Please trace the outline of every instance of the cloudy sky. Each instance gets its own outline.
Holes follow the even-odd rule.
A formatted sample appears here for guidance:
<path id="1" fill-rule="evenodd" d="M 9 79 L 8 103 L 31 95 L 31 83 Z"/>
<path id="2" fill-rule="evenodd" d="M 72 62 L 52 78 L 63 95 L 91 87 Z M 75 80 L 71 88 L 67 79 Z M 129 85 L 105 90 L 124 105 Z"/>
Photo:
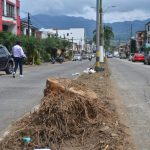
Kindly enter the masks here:
<path id="1" fill-rule="evenodd" d="M 95 20 L 96 18 L 95 8 L 96 6 L 96 0 L 21 0 L 21 17 L 25 17 L 26 16 L 26 12 L 30 12 L 32 16 L 33 15 L 38 14 L 59 15 L 78 16 L 80 16 L 86 18 Z M 115 22 L 129 20 L 143 20 L 149 18 L 150 18 L 150 10 L 149 8 L 150 4 L 150 0 L 103 0 L 103 6 L 104 22 Z M 114 6 L 116 7 L 111 7 Z"/>

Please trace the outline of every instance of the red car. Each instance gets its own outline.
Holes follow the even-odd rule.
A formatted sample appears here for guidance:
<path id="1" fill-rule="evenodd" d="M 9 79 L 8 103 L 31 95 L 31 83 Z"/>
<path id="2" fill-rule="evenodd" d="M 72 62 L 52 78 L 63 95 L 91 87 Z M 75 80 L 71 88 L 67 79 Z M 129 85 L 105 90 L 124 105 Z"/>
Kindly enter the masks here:
<path id="1" fill-rule="evenodd" d="M 133 57 L 132 56 L 132 61 L 135 62 L 136 61 L 140 61 L 144 62 L 144 54 L 140 53 L 135 53 Z"/>

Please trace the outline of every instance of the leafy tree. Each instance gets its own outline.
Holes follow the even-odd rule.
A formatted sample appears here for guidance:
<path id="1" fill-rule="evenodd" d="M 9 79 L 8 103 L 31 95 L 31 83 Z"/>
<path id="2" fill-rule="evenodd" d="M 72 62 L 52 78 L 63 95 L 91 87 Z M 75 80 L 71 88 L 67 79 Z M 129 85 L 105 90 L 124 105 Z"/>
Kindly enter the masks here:
<path id="1" fill-rule="evenodd" d="M 110 43 L 111 39 L 112 39 L 114 38 L 114 34 L 111 27 L 107 26 L 104 26 L 104 47 L 106 50 L 110 47 Z"/>
<path id="2" fill-rule="evenodd" d="M 136 40 L 135 39 L 131 39 L 130 42 L 130 49 L 131 53 L 135 53 L 136 51 Z"/>
<path id="3" fill-rule="evenodd" d="M 16 41 L 17 37 L 11 33 L 9 32 L 0 32 L 0 43 L 6 46 L 9 51 L 11 52 L 11 49 L 14 44 Z"/>
<path id="4" fill-rule="evenodd" d="M 26 64 L 40 64 L 42 60 L 43 62 L 48 61 L 49 61 L 50 55 L 55 55 L 55 57 L 57 53 L 57 49 L 61 49 L 63 53 L 71 46 L 71 43 L 68 41 L 64 39 L 61 39 L 57 37 L 50 37 L 46 39 L 40 39 L 33 37 L 22 36 L 18 36 L 11 34 L 13 33 L 5 32 L 0 32 L 0 43 L 7 47 L 10 52 L 11 52 L 12 47 L 18 40 L 22 42 L 22 46 L 27 56 Z M 56 50 L 54 51 L 50 49 L 49 49 L 50 47 L 54 49 Z"/>
<path id="5" fill-rule="evenodd" d="M 112 28 L 109 26 L 105 25 L 104 28 L 104 36 L 103 34 L 104 38 L 104 49 L 108 50 L 107 49 L 110 47 L 111 41 L 110 43 L 111 39 L 115 38 L 114 37 L 114 34 Z M 93 35 L 93 40 L 96 44 L 96 30 L 93 31 L 94 37 Z"/>

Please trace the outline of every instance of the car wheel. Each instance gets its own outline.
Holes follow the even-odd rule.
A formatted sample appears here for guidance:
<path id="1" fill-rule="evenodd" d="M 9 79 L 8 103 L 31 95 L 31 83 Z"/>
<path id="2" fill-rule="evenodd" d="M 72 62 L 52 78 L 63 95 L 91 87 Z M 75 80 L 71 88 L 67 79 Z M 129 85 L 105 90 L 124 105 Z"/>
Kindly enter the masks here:
<path id="1" fill-rule="evenodd" d="M 8 74 L 12 74 L 13 72 L 13 63 L 11 62 L 9 62 L 5 71 L 7 75 Z"/>

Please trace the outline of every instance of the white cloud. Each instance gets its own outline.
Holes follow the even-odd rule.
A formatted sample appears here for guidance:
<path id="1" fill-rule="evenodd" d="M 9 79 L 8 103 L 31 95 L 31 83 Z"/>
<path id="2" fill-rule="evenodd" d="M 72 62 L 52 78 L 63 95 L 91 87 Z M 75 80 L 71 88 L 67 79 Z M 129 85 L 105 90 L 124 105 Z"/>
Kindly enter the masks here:
<path id="1" fill-rule="evenodd" d="M 27 14 L 24 12 L 30 12 L 32 15 L 37 14 L 59 15 L 79 16 L 86 18 L 95 20 L 96 16 L 96 14 L 95 10 L 90 7 L 96 7 L 96 0 L 21 0 L 21 16 L 25 16 Z M 103 0 L 103 10 L 107 9 L 107 12 L 105 12 L 105 19 L 104 17 L 105 22 L 123 21 L 128 20 L 136 20 L 134 19 L 142 20 L 148 18 L 150 18 L 150 10 L 149 8 L 150 4 L 150 0 Z M 112 5 L 118 7 L 114 8 L 111 8 Z"/>
<path id="2" fill-rule="evenodd" d="M 104 22 L 108 22 L 110 23 L 115 22 L 126 21 L 124 20 L 129 21 L 138 20 L 142 20 L 150 18 L 150 13 L 146 12 L 148 11 L 136 10 L 132 10 L 134 11 L 121 12 L 115 11 L 117 12 L 112 12 L 104 14 Z"/>
<path id="3" fill-rule="evenodd" d="M 83 12 L 85 12 L 83 14 L 77 13 L 73 14 L 69 14 L 69 16 L 83 17 L 87 19 L 97 20 L 96 19 L 96 12 L 94 8 L 91 8 L 86 6 L 86 7 L 83 8 Z"/>

